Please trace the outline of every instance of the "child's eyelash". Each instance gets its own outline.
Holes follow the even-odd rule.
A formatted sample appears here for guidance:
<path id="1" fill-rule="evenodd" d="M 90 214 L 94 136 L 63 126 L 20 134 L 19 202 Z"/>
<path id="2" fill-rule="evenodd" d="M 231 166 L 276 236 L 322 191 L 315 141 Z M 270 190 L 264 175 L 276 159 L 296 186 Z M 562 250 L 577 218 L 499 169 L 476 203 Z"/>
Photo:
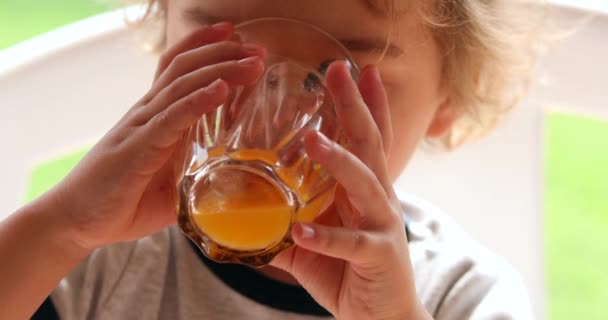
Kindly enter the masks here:
<path id="1" fill-rule="evenodd" d="M 313 73 L 309 73 L 303 83 L 305 89 L 310 92 L 315 92 L 321 88 L 322 86 L 321 81 L 317 75 Z"/>
<path id="2" fill-rule="evenodd" d="M 325 74 L 330 64 L 337 60 L 335 59 L 328 59 L 321 62 L 321 63 L 318 69 L 318 70 L 321 74 Z"/>
<path id="3" fill-rule="evenodd" d="M 303 83 L 306 90 L 313 92 L 317 90 L 321 86 L 321 81 L 317 75 L 311 72 L 307 76 Z M 324 76 L 328 68 L 336 59 L 328 59 L 321 62 L 318 68 L 318 72 Z"/>

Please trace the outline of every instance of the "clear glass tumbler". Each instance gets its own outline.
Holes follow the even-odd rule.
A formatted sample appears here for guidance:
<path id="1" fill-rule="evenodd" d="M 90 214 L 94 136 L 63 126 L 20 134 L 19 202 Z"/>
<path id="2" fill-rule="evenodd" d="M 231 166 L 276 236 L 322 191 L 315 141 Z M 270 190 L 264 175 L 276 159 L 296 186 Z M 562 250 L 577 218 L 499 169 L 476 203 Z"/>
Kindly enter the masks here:
<path id="1" fill-rule="evenodd" d="M 267 49 L 263 76 L 254 85 L 232 88 L 226 103 L 214 112 L 204 116 L 190 129 L 178 160 L 178 220 L 180 228 L 209 258 L 219 262 L 232 262 L 258 266 L 266 265 L 279 253 L 293 244 L 290 234 L 291 226 L 297 221 L 311 222 L 331 203 L 336 183 L 324 169 L 307 157 L 301 140 L 306 131 L 317 130 L 336 142 L 341 143 L 340 132 L 333 102 L 325 86 L 325 71 L 333 60 L 345 60 L 354 77 L 358 77 L 358 69 L 348 50 L 329 34 L 307 23 L 281 18 L 265 18 L 245 22 L 235 27 L 236 41 L 259 44 Z"/>

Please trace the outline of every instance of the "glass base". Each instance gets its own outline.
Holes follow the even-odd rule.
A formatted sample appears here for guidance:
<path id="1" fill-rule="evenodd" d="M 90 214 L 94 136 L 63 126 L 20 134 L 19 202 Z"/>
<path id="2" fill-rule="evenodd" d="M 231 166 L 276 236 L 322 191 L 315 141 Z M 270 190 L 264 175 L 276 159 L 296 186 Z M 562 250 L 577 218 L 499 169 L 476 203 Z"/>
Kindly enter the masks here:
<path id="1" fill-rule="evenodd" d="M 216 159 L 209 159 L 203 170 L 193 175 L 185 176 L 180 184 L 178 222 L 180 228 L 202 251 L 206 256 L 215 261 L 226 263 L 239 263 L 257 267 L 266 265 L 281 252 L 293 245 L 290 232 L 299 203 L 296 195 L 285 186 L 267 164 L 257 160 L 249 161 L 235 160 L 228 157 L 220 157 Z"/>

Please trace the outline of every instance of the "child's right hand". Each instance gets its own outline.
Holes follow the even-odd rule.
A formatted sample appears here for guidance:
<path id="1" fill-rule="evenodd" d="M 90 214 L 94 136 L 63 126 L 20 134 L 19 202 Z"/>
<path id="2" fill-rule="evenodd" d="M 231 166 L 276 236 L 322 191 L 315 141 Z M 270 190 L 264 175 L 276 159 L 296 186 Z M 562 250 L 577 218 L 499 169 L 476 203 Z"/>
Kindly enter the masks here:
<path id="1" fill-rule="evenodd" d="M 261 57 L 265 54 L 261 47 L 229 41 L 233 35 L 233 28 L 231 24 L 223 23 L 198 30 L 169 49 L 161 56 L 152 88 L 94 147 L 70 175 L 37 202 L 53 211 L 66 236 L 75 241 L 78 246 L 88 250 L 115 242 L 133 240 L 161 230 L 176 222 L 175 181 L 170 160 L 183 133 L 204 114 L 214 109 L 223 103 L 228 93 L 228 86 L 254 83 L 264 70 Z"/>

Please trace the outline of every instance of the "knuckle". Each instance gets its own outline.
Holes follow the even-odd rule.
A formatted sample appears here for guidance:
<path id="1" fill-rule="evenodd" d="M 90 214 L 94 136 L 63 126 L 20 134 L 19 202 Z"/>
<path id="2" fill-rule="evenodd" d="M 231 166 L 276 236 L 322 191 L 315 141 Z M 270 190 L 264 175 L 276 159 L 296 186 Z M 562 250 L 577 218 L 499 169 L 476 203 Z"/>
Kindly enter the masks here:
<path id="1" fill-rule="evenodd" d="M 380 132 L 376 129 L 369 131 L 359 131 L 351 137 L 349 145 L 352 148 L 356 150 L 380 150 L 383 146 L 383 142 Z"/>
<path id="2" fill-rule="evenodd" d="M 179 71 L 184 59 L 183 57 L 183 53 L 176 56 L 170 61 L 167 64 L 166 72 L 170 74 L 178 74 Z"/>
<path id="3" fill-rule="evenodd" d="M 167 90 L 167 94 L 172 97 L 180 97 L 185 89 L 186 83 L 188 79 L 187 76 L 181 76 L 170 84 L 166 89 Z"/>
<path id="4" fill-rule="evenodd" d="M 353 252 L 364 252 L 369 249 L 370 241 L 368 236 L 367 238 L 367 235 L 360 231 L 354 231 L 352 234 L 352 248 Z"/>
<path id="5" fill-rule="evenodd" d="M 325 232 L 322 233 L 324 234 L 320 237 L 321 241 L 321 246 L 324 248 L 333 248 L 335 245 L 335 239 L 333 235 Z"/>
<path id="6" fill-rule="evenodd" d="M 144 106 L 148 104 L 153 100 L 154 96 L 154 92 L 151 91 L 153 90 L 150 90 L 143 96 L 137 104 L 137 105 L 142 106 Z"/>
<path id="7" fill-rule="evenodd" d="M 197 96 L 195 95 L 191 95 L 185 98 L 184 97 L 182 108 L 183 111 L 185 116 L 189 118 L 196 117 L 197 115 L 197 111 L 199 104 L 199 100 Z"/>
<path id="8" fill-rule="evenodd" d="M 123 145 L 132 135 L 134 131 L 134 129 L 129 127 L 125 128 L 116 128 L 111 130 L 107 137 L 109 146 L 114 146 L 114 147 Z"/>
<path id="9" fill-rule="evenodd" d="M 172 62 L 172 65 L 175 67 L 179 67 L 187 63 L 189 59 L 188 58 L 188 53 L 186 52 L 176 55 Z"/>
<path id="10" fill-rule="evenodd" d="M 139 115 L 141 112 L 142 107 L 137 105 L 128 110 L 128 111 L 119 121 L 115 126 L 116 127 L 121 127 L 126 125 L 129 126 L 135 124 L 139 122 Z"/>
<path id="11" fill-rule="evenodd" d="M 171 122 L 171 113 L 169 110 L 165 110 L 157 114 L 155 118 L 154 117 L 153 125 L 158 128 L 162 128 L 167 126 L 167 124 Z"/>
<path id="12" fill-rule="evenodd" d="M 159 59 L 159 65 L 161 65 L 166 66 L 170 64 L 173 59 L 173 55 L 171 53 L 169 49 L 166 50 L 160 54 Z"/>
<path id="13" fill-rule="evenodd" d="M 360 150 L 368 145 L 368 138 L 363 134 L 357 133 L 350 135 L 350 136 L 348 140 L 348 146 L 349 150 Z"/>
<path id="14" fill-rule="evenodd" d="M 356 135 L 351 136 L 348 142 L 348 146 L 350 150 L 358 150 L 367 145 L 367 137 L 358 134 Z"/>

